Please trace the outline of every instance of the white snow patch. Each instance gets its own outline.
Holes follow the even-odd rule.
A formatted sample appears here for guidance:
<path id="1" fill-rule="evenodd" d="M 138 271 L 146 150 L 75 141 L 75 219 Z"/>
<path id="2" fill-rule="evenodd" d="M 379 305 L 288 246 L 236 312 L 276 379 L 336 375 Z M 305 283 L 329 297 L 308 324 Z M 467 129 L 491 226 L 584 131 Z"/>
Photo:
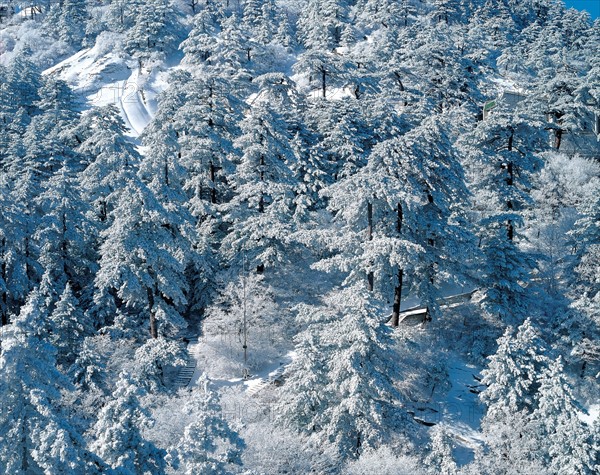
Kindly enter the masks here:
<path id="1" fill-rule="evenodd" d="M 140 77 L 139 70 L 134 70 L 129 78 L 123 84 L 123 93 L 119 98 L 119 105 L 134 136 L 139 136 L 144 129 L 152 119 L 149 107 L 146 101 L 144 87 Z"/>
<path id="2" fill-rule="evenodd" d="M 458 357 L 450 355 L 447 367 L 451 388 L 439 398 L 433 397 L 434 406 L 439 412 L 437 417 L 439 424 L 445 426 L 454 439 L 456 444 L 454 455 L 459 465 L 464 465 L 472 460 L 473 452 L 483 444 L 483 436 L 479 428 L 481 418 L 484 412 L 483 408 L 479 402 L 478 393 L 482 388 L 477 380 L 479 369 L 473 365 L 466 363 Z"/>
<path id="3" fill-rule="evenodd" d="M 600 419 L 600 404 L 593 404 L 587 409 L 587 413 L 579 413 L 580 420 L 591 426 L 593 425 L 596 420 Z"/>
<path id="4" fill-rule="evenodd" d="M 127 126 L 130 130 L 130 136 L 138 137 L 152 119 L 157 109 L 157 95 L 168 87 L 167 79 L 168 71 L 157 70 L 147 75 L 142 75 L 137 67 L 131 67 L 121 53 L 112 51 L 106 52 L 106 44 L 97 45 L 92 48 L 85 49 L 68 58 L 43 72 L 46 75 L 53 75 L 67 82 L 73 89 L 75 93 L 84 99 L 87 107 L 97 107 L 112 104 L 118 107 Z"/>
<path id="5" fill-rule="evenodd" d="M 4 344 L 14 337 L 14 329 L 12 324 L 6 324 L 8 325 L 1 326 L 0 329 L 0 347 L 4 342 Z"/>
<path id="6" fill-rule="evenodd" d="M 245 386 L 246 393 L 250 395 L 255 393 L 269 384 L 271 379 L 280 375 L 288 364 L 296 357 L 296 351 L 290 351 L 275 362 L 262 368 L 261 370 L 251 375 L 249 379 L 237 378 L 223 379 L 211 378 L 211 382 L 217 387 L 242 385 Z M 197 359 L 196 371 L 192 377 L 189 387 L 196 386 L 202 373 L 201 357 L 201 349 L 199 345 L 193 348 L 195 349 L 189 356 Z"/>

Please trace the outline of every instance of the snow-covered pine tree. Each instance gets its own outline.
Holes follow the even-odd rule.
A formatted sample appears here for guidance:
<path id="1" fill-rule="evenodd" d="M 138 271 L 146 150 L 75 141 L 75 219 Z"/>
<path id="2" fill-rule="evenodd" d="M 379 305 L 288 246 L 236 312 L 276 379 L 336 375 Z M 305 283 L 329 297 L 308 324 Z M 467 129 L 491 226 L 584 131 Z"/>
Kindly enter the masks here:
<path id="1" fill-rule="evenodd" d="M 539 387 L 536 375 L 550 363 L 547 354 L 547 344 L 540 338 L 539 331 L 528 318 L 516 331 L 509 327 L 498 341 L 498 348 L 495 354 L 489 357 L 488 367 L 482 372 L 482 382 L 486 387 L 480 397 L 488 408 L 487 414 L 484 420 L 494 423 L 509 419 L 515 415 L 524 411 L 529 414 L 535 409 L 535 394 Z"/>
<path id="2" fill-rule="evenodd" d="M 278 12 L 276 3 L 272 0 L 261 1 L 255 0 L 245 0 L 242 19 L 242 25 L 249 33 L 253 38 L 261 44 L 265 45 L 272 41 L 276 31 L 276 20 Z"/>
<path id="3" fill-rule="evenodd" d="M 60 6 L 60 13 L 56 24 L 47 25 L 48 28 L 54 28 L 59 39 L 65 42 L 75 49 L 81 48 L 85 33 L 85 27 L 89 17 L 88 10 L 88 2 L 85 0 L 64 0 Z"/>
<path id="4" fill-rule="evenodd" d="M 540 386 L 538 375 L 547 368 L 550 362 L 546 343 L 540 337 L 539 332 L 528 318 L 516 331 L 511 326 L 498 341 L 498 348 L 495 354 L 489 357 L 488 367 L 482 372 L 482 384 L 487 387 L 480 395 L 481 401 L 488 407 L 481 424 L 490 453 L 510 466 L 518 464 L 528 467 L 540 462 L 537 458 L 538 440 L 529 433 L 529 425 L 533 413 L 538 407 L 537 396 Z M 490 463 L 489 456 L 480 461 L 483 463 Z"/>
<path id="5" fill-rule="evenodd" d="M 0 469 L 3 473 L 24 474 L 101 473 L 101 467 L 97 459 L 87 452 L 83 441 L 70 424 L 61 407 L 62 392 L 70 389 L 67 379 L 56 369 L 56 349 L 44 339 L 47 316 L 43 312 L 44 305 L 41 294 L 34 289 L 12 325 L 10 338 L 3 338 L 0 356 L 0 392 L 2 399 L 0 406 Z"/>
<path id="6" fill-rule="evenodd" d="M 282 117 L 265 104 L 259 103 L 254 106 L 240 125 L 242 134 L 235 142 L 236 147 L 240 150 L 241 156 L 235 170 L 228 178 L 233 186 L 234 196 L 226 207 L 225 221 L 231 225 L 231 230 L 221 244 L 221 252 L 228 261 L 238 257 L 241 252 L 245 253 L 249 262 L 257 266 L 257 271 L 274 266 L 289 259 L 286 242 L 291 232 L 293 209 L 294 176 L 290 169 L 290 164 L 295 158 L 291 152 L 289 145 L 288 127 Z"/>
<path id="7" fill-rule="evenodd" d="M 103 16 L 105 22 L 110 31 L 115 31 L 121 33 L 128 32 L 128 30 L 132 28 L 135 23 L 137 14 L 139 10 L 141 1 L 135 0 L 111 0 Z"/>
<path id="8" fill-rule="evenodd" d="M 88 435 L 92 440 L 90 448 L 115 470 L 127 474 L 141 474 L 150 473 L 158 475 L 166 473 L 165 451 L 157 447 L 143 437 L 142 430 L 153 423 L 148 411 L 141 405 L 140 398 L 143 393 L 139 388 L 135 380 L 128 374 L 123 372 L 119 377 L 111 399 L 99 412 L 97 420 Z"/>
<path id="9" fill-rule="evenodd" d="M 108 219 L 115 207 L 118 197 L 123 190 L 127 182 L 136 171 L 141 159 L 133 144 L 124 135 L 126 130 L 124 122 L 117 109 L 114 105 L 92 108 L 83 115 L 79 125 L 74 130 L 75 139 L 80 142 L 78 150 L 87 165 L 79 176 L 81 181 L 81 190 L 87 201 L 96 212 L 97 217 L 103 229 L 109 224 Z"/>
<path id="10" fill-rule="evenodd" d="M 329 384 L 327 363 L 329 344 L 324 338 L 324 329 L 339 317 L 335 309 L 326 307 L 316 308 L 302 304 L 296 308 L 296 319 L 298 324 L 302 329 L 294 338 L 296 356 L 285 370 L 285 385 L 282 389 L 281 401 L 276 412 L 278 422 L 303 434 L 309 436 L 320 430 L 326 422 L 322 417 L 329 404 L 328 395 L 322 390 Z"/>
<path id="11" fill-rule="evenodd" d="M 351 17 L 358 27 L 363 26 L 371 30 L 381 29 L 403 24 L 403 20 L 406 19 L 408 12 L 404 10 L 407 8 L 411 11 L 415 8 L 409 0 L 402 0 L 398 1 L 390 0 L 360 0 L 351 5 Z"/>
<path id="12" fill-rule="evenodd" d="M 583 191 L 584 196 L 578 203 L 579 218 L 570 232 L 572 255 L 567 265 L 566 274 L 569 278 L 568 287 L 568 294 L 572 302 L 573 311 L 568 313 L 571 318 L 561 321 L 563 340 L 569 347 L 574 344 L 572 355 L 583 360 L 581 376 L 584 376 L 586 367 L 589 362 L 597 360 L 600 356 L 600 350 L 597 336 L 600 329 L 600 273 L 597 263 L 600 253 L 600 195 L 597 190 L 600 186 L 600 181 L 591 179 Z M 592 175 L 596 177 L 597 164 L 590 164 Z"/>
<path id="13" fill-rule="evenodd" d="M 308 78 L 310 95 L 319 97 L 326 99 L 330 96 L 332 87 L 340 87 L 346 84 L 343 73 L 347 64 L 344 57 L 327 51 L 317 50 L 307 50 L 298 56 L 298 61 L 293 65 L 293 69 L 296 74 L 301 74 Z"/>
<path id="14" fill-rule="evenodd" d="M 561 357 L 551 363 L 537 377 L 540 385 L 536 396 L 537 402 L 537 408 L 532 415 L 532 423 L 533 429 L 530 436 L 539 438 L 539 444 L 545 459 L 545 464 L 551 473 L 575 473 L 583 475 L 591 475 L 596 472 L 600 455 L 593 445 L 593 439 L 592 428 L 587 425 L 580 420 L 580 408 L 575 400 L 571 386 L 565 375 Z"/>
<path id="15" fill-rule="evenodd" d="M 221 21 L 221 30 L 217 36 L 217 46 L 212 57 L 210 65 L 214 74 L 226 80 L 233 86 L 235 90 L 243 91 L 248 90 L 253 74 L 253 62 L 259 56 L 260 50 L 260 45 L 253 41 L 243 29 L 237 14 L 233 14 Z"/>
<path id="16" fill-rule="evenodd" d="M 438 23 L 443 23 L 447 24 L 459 21 L 462 13 L 461 8 L 463 3 L 459 0 L 431 0 L 432 11 L 430 13 L 432 20 Z"/>
<path id="17" fill-rule="evenodd" d="M 36 204 L 36 198 L 40 192 L 40 184 L 38 178 L 33 170 L 26 170 L 18 175 L 10 191 L 13 201 L 16 205 L 14 211 L 18 217 L 18 223 L 13 229 L 15 236 L 22 238 L 12 243 L 14 247 L 12 256 L 13 274 L 11 286 L 16 305 L 22 305 L 30 291 L 34 289 L 40 281 L 43 271 L 38 261 L 40 250 L 34 237 L 39 221 L 39 214 Z"/>
<path id="18" fill-rule="evenodd" d="M 132 27 L 127 32 L 126 51 L 138 60 L 140 67 L 145 66 L 157 59 L 164 59 L 166 55 L 176 48 L 180 34 L 180 26 L 177 12 L 169 0 L 142 0 L 139 5 L 139 9 L 136 13 Z"/>
<path id="19" fill-rule="evenodd" d="M 460 216 L 463 212 L 464 200 L 468 196 L 460 167 L 451 149 L 449 138 L 440 124 L 442 115 L 437 120 L 432 118 L 404 136 L 391 138 L 376 145 L 362 168 L 326 188 L 322 193 L 329 200 L 329 209 L 334 213 L 338 231 L 332 236 L 332 230 L 323 231 L 332 255 L 314 265 L 321 270 L 340 270 L 347 274 L 346 283 L 366 279 L 368 288 L 388 299 L 394 298 L 393 324 L 397 326 L 402 292 L 407 282 L 431 313 L 436 314 L 437 289 L 440 283 L 439 274 L 445 272 L 457 275 L 460 266 L 453 256 L 462 255 L 469 249 L 469 230 L 460 225 Z"/>
<path id="20" fill-rule="evenodd" d="M 303 45 L 309 50 L 330 51 L 339 46 L 346 31 L 349 27 L 348 18 L 348 2 L 345 0 L 309 0 L 299 16 L 297 26 L 299 36 Z"/>
<path id="21" fill-rule="evenodd" d="M 397 358 L 390 330 L 379 318 L 377 309 L 369 302 L 370 296 L 364 287 L 358 285 L 335 291 L 327 297 L 324 309 L 307 307 L 301 308 L 300 319 L 309 322 L 305 330 L 297 336 L 297 342 L 300 352 L 287 371 L 288 377 L 299 385 L 284 384 L 278 409 L 281 413 L 280 422 L 322 443 L 330 444 L 342 458 L 357 458 L 365 448 L 376 448 L 383 444 L 391 432 L 410 432 L 410 424 L 400 418 L 400 403 L 403 398 L 397 386 L 403 380 L 402 371 L 395 362 Z"/>
<path id="22" fill-rule="evenodd" d="M 260 87 L 258 94 L 252 103 L 265 105 L 280 116 L 282 124 L 287 128 L 286 132 L 289 142 L 290 155 L 286 159 L 286 163 L 293 175 L 294 191 L 293 205 L 295 221 L 305 226 L 311 219 L 308 213 L 320 207 L 321 202 L 319 192 L 328 180 L 329 167 L 323 152 L 323 147 L 319 145 L 318 132 L 309 128 L 308 121 L 314 129 L 317 113 L 306 115 L 308 106 L 297 89 L 297 85 L 282 73 L 268 73 L 257 77 L 252 81 Z"/>
<path id="23" fill-rule="evenodd" d="M 87 208 L 74 178 L 70 175 L 67 165 L 63 164 L 62 168 L 55 173 L 47 182 L 46 188 L 36 200 L 43 215 L 35 234 L 40 250 L 39 261 L 60 294 L 68 281 L 77 293 L 89 284 L 96 270 L 95 257 L 93 245 L 96 232 L 86 213 Z"/>
<path id="24" fill-rule="evenodd" d="M 18 170 L 26 167 L 36 172 L 40 181 L 55 172 L 66 162 L 70 170 L 74 171 L 79 169 L 79 158 L 74 150 L 75 142 L 71 136 L 70 129 L 75 125 L 79 115 L 77 111 L 78 106 L 76 97 L 65 82 L 58 80 L 46 79 L 39 91 L 39 99 L 35 104 L 39 113 L 32 117 L 24 133 L 22 145 L 24 152 L 20 160 L 16 160 L 12 167 Z"/>
<path id="25" fill-rule="evenodd" d="M 153 339 L 187 326 L 180 313 L 185 307 L 187 285 L 185 275 L 186 258 L 189 244 L 182 242 L 177 227 L 178 223 L 172 221 L 173 213 L 160 203 L 152 191 L 138 179 L 133 176 L 120 195 L 113 213 L 111 226 L 101 233 L 102 243 L 99 250 L 99 270 L 94 281 L 98 295 L 113 301 L 113 305 L 126 314 L 131 321 L 126 324 L 125 330 L 139 332 L 139 318 L 150 319 L 142 324 L 142 328 L 149 324 L 149 334 Z"/>
<path id="26" fill-rule="evenodd" d="M 535 265 L 534 259 L 521 245 L 522 236 L 517 230 L 523 223 L 523 214 L 531 205 L 531 177 L 540 170 L 542 163 L 539 153 L 548 147 L 540 112 L 535 110 L 526 98 L 514 111 L 506 104 L 500 102 L 487 119 L 478 123 L 475 129 L 461 138 L 458 145 L 464 154 L 463 164 L 465 168 L 469 187 L 473 195 L 472 217 L 479 236 L 479 246 L 484 256 L 484 265 L 479 277 L 485 296 L 482 305 L 487 313 L 509 324 L 520 324 L 527 315 L 527 299 L 531 297 L 531 290 L 526 290 L 530 274 Z"/>
<path id="27" fill-rule="evenodd" d="M 478 97 L 477 90 L 477 79 L 473 65 L 459 48 L 462 42 L 456 31 L 444 23 L 433 24 L 426 17 L 420 16 L 406 34 L 401 34 L 394 43 L 399 50 L 393 57 L 396 68 L 409 72 L 400 77 L 406 89 L 414 91 L 414 102 L 406 112 L 415 114 L 417 118 L 426 119 L 434 113 L 447 112 Z"/>
<path id="28" fill-rule="evenodd" d="M 431 431 L 431 440 L 429 452 L 425 459 L 425 463 L 430 473 L 437 475 L 454 475 L 458 474 L 458 467 L 453 457 L 452 453 L 451 436 L 448 432 L 447 428 L 438 424 Z"/>
<path id="29" fill-rule="evenodd" d="M 0 326 L 8 325 L 10 313 L 18 313 L 18 306 L 24 299 L 29 289 L 25 272 L 25 256 L 20 252 L 22 248 L 24 225 L 20 204 L 13 199 L 6 176 L 0 177 L 0 208 L 2 212 L 0 216 Z"/>
<path id="30" fill-rule="evenodd" d="M 217 32 L 216 20 L 211 12 L 208 8 L 204 8 L 194 16 L 193 27 L 185 40 L 180 44 L 179 49 L 183 51 L 185 55 L 182 62 L 185 64 L 196 65 L 202 64 L 206 62 L 210 62 L 210 58 L 217 46 L 217 42 L 216 38 Z"/>
<path id="31" fill-rule="evenodd" d="M 146 137 L 159 141 L 165 133 L 165 127 L 177 136 L 176 148 L 179 160 L 184 170 L 183 187 L 187 195 L 188 208 L 197 219 L 202 220 L 207 215 L 214 215 L 214 205 L 225 200 L 227 195 L 223 175 L 228 166 L 228 155 L 232 149 L 231 142 L 237 128 L 234 124 L 238 118 L 236 99 L 229 94 L 230 88 L 209 70 L 197 80 L 186 72 L 181 71 L 171 74 L 171 87 L 160 96 L 158 114 L 145 133 Z"/>
<path id="32" fill-rule="evenodd" d="M 36 104 L 42 113 L 48 116 L 48 120 L 52 125 L 53 132 L 68 142 L 73 142 L 70 138 L 70 128 L 75 125 L 79 117 L 79 100 L 69 86 L 65 81 L 49 77 L 44 77 L 42 84 L 38 91 L 40 97 Z"/>
<path id="33" fill-rule="evenodd" d="M 204 373 L 199 379 L 196 387 L 187 397 L 184 407 L 184 413 L 190 416 L 191 422 L 185 427 L 183 436 L 175 450 L 179 466 L 186 475 L 227 475 L 233 473 L 232 467 L 241 465 L 241 454 L 245 447 L 244 441 L 230 426 L 224 418 L 217 391 L 210 387 L 210 381 Z"/>
<path id="34" fill-rule="evenodd" d="M 3 88 L 3 92 L 8 95 L 4 97 L 9 100 L 3 103 L 2 107 L 12 108 L 13 112 L 20 108 L 24 109 L 29 116 L 33 116 L 37 112 L 37 108 L 36 104 L 39 99 L 38 91 L 41 86 L 42 80 L 41 75 L 37 67 L 30 61 L 29 56 L 30 51 L 26 48 L 9 63 L 5 75 L 5 84 Z"/>
<path id="35" fill-rule="evenodd" d="M 336 102 L 318 101 L 307 110 L 307 117 L 311 124 L 319 135 L 319 145 L 322 158 L 327 167 L 326 171 L 332 181 L 350 177 L 366 164 L 366 157 L 375 139 L 373 131 L 369 128 L 362 105 L 359 100 L 353 100 L 349 98 L 340 103 Z"/>
<path id="36" fill-rule="evenodd" d="M 168 388 L 165 379 L 164 369 L 167 367 L 178 369 L 184 366 L 186 362 L 184 349 L 179 342 L 160 337 L 148 340 L 135 351 L 134 366 L 136 369 L 136 374 L 141 384 L 150 392 L 155 392 L 162 389 Z"/>
<path id="37" fill-rule="evenodd" d="M 55 307 L 48 319 L 48 325 L 50 332 L 49 340 L 57 350 L 56 360 L 58 364 L 67 369 L 75 361 L 82 343 L 85 336 L 91 334 L 92 330 L 90 323 L 86 321 L 85 315 L 76 296 L 74 294 L 70 283 L 67 283 L 62 294 Z"/>

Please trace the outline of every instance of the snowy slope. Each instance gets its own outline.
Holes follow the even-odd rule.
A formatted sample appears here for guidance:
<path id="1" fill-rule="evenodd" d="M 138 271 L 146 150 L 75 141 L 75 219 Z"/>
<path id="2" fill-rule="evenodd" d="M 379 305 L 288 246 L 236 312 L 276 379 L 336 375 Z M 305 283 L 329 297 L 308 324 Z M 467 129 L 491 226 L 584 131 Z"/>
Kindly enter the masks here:
<path id="1" fill-rule="evenodd" d="M 472 365 L 466 363 L 458 357 L 452 357 L 447 364 L 451 386 L 450 390 L 437 401 L 440 412 L 438 420 L 441 424 L 445 425 L 453 436 L 457 445 L 455 456 L 460 465 L 466 463 L 471 459 L 472 451 L 482 444 L 482 438 L 479 429 L 480 420 L 485 410 L 478 401 L 478 392 L 483 388 L 479 386 L 478 379 L 479 369 Z"/>
<path id="2" fill-rule="evenodd" d="M 110 51 L 106 53 L 105 48 L 98 45 L 92 48 L 85 49 L 46 70 L 43 74 L 55 76 L 67 82 L 82 100 L 85 109 L 113 104 L 119 108 L 132 137 L 138 137 L 151 120 L 157 109 L 157 95 L 167 87 L 166 77 L 168 72 L 158 70 L 148 75 L 140 74 L 139 68 L 133 63 L 129 63 L 118 53 Z"/>

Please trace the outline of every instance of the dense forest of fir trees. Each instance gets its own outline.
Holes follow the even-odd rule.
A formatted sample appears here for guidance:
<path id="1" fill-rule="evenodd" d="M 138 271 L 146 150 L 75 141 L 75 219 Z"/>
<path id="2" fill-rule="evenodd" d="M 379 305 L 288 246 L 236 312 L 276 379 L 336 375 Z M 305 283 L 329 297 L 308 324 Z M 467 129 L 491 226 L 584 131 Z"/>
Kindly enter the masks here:
<path id="1" fill-rule="evenodd" d="M 600 472 L 600 420 L 585 413 L 599 403 L 600 353 L 600 125 L 600 23 L 553 0 L 34 0 L 9 0 L 0 7 L 0 472 L 8 474 L 303 474 L 592 474 Z M 151 122 L 138 135 L 129 130 L 119 104 L 98 105 L 70 86 L 54 65 L 82 51 L 99 51 L 96 63 L 108 56 L 141 79 L 165 77 Z M 442 399 L 453 383 L 449 364 L 459 359 L 472 368 L 478 414 L 469 451 L 449 418 L 416 416 L 416 408 Z M 246 394 L 242 373 L 255 374 L 287 357 L 283 380 L 252 396 Z M 197 376 L 189 388 L 177 390 L 176 374 L 189 359 L 197 358 Z M 412 305 L 427 307 L 427 320 L 418 326 L 404 324 L 401 310 Z M 463 292 L 470 298 L 450 306 L 440 298 Z M 200 337 L 193 354 L 185 349 L 188 338 Z M 466 404 L 448 411 L 474 411 Z M 588 139 L 590 148 L 573 146 Z"/>

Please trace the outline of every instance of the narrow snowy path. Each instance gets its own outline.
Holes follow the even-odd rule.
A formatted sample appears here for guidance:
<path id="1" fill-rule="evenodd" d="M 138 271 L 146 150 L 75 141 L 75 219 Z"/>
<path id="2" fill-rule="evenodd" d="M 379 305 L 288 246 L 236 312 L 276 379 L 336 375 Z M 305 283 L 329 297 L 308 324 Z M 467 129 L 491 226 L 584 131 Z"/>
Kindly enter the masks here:
<path id="1" fill-rule="evenodd" d="M 132 135 L 136 137 L 140 135 L 144 129 L 152 119 L 152 115 L 145 101 L 143 89 L 140 84 L 140 73 L 137 68 L 126 81 L 122 81 L 120 85 L 122 92 L 119 97 L 119 106 L 121 110 L 127 126 L 131 129 Z"/>
<path id="2" fill-rule="evenodd" d="M 483 441 L 480 429 L 480 421 L 484 413 L 484 407 L 479 403 L 478 394 L 483 388 L 478 380 L 480 369 L 464 361 L 453 355 L 447 362 L 448 376 L 451 386 L 447 392 L 439 397 L 433 396 L 433 406 L 438 412 L 436 416 L 436 422 L 446 427 L 449 433 L 453 436 L 456 443 L 455 456 L 459 464 L 465 464 L 472 458 L 474 450 L 481 446 Z"/>
<path id="3" fill-rule="evenodd" d="M 212 383 L 217 387 L 241 385 L 245 386 L 246 392 L 249 396 L 253 396 L 266 387 L 279 381 L 286 367 L 294 358 L 295 352 L 292 351 L 282 357 L 276 362 L 264 367 L 258 372 L 254 374 L 250 374 L 247 379 L 240 378 L 224 379 L 212 379 Z M 200 352 L 201 348 L 197 340 L 192 340 L 188 345 L 188 351 L 190 358 L 195 359 L 193 363 L 191 362 L 180 371 L 180 376 L 178 380 L 183 383 L 188 376 L 191 368 L 194 368 L 193 374 L 189 377 L 189 381 L 185 385 L 179 387 L 192 387 L 196 386 L 203 370 L 199 363 L 201 356 Z"/>

